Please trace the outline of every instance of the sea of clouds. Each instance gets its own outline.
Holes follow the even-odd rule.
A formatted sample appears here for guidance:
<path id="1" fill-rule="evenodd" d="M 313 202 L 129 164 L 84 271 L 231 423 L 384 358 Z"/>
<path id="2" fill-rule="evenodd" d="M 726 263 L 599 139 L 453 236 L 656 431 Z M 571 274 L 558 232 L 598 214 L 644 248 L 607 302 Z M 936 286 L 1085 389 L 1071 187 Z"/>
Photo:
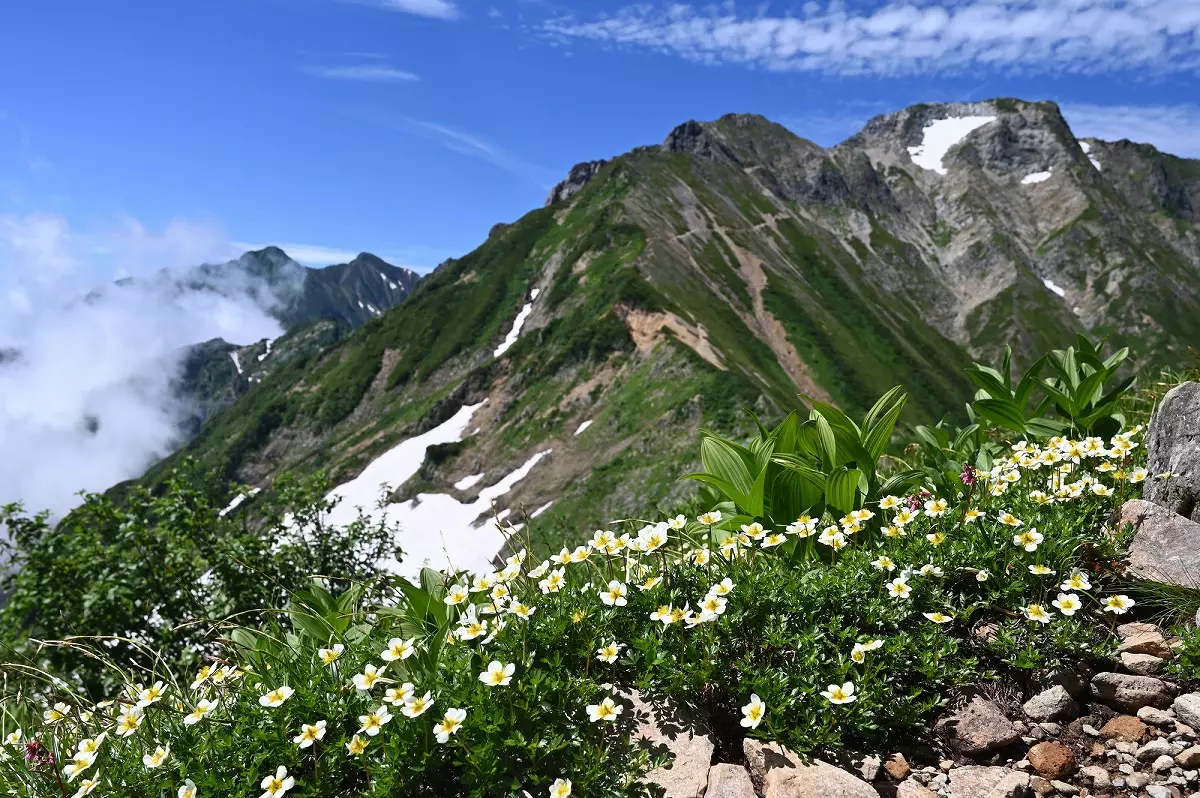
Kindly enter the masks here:
<path id="1" fill-rule="evenodd" d="M 189 266 L 226 259 L 233 253 L 218 226 L 177 221 L 156 233 L 128 220 L 99 232 L 77 233 L 61 216 L 38 214 L 26 216 L 0 216 L 0 504 L 21 501 L 29 511 L 48 510 L 58 517 L 79 502 L 79 491 L 101 491 L 139 474 L 178 443 L 179 425 L 190 410 L 173 387 L 188 346 L 218 337 L 240 345 L 280 335 L 279 323 L 268 313 L 274 296 L 236 271 L 223 270 L 218 282 L 205 289 L 162 274 L 186 276 Z"/>

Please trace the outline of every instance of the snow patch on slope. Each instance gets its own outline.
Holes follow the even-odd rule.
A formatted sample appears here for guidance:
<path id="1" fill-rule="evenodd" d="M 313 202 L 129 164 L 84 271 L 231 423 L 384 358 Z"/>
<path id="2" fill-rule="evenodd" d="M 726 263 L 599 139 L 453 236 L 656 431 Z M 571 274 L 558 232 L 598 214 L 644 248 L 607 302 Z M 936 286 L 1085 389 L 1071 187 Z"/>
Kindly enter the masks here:
<path id="1" fill-rule="evenodd" d="M 553 501 L 549 501 L 535 510 L 530 514 L 530 518 L 535 518 L 539 516 L 551 508 L 554 503 Z"/>
<path id="2" fill-rule="evenodd" d="M 921 145 L 907 148 L 914 164 L 942 175 L 948 174 L 942 160 L 949 150 L 974 130 L 996 119 L 996 116 L 971 116 L 936 120 L 923 128 L 923 137 Z"/>
<path id="3" fill-rule="evenodd" d="M 575 436 L 582 434 L 588 427 L 592 425 L 593 421 L 591 420 L 587 420 L 582 422 L 574 433 Z"/>
<path id="4" fill-rule="evenodd" d="M 1102 168 L 1100 163 L 1094 157 L 1090 155 L 1091 147 L 1090 142 L 1080 142 L 1080 146 L 1082 150 L 1088 157 L 1088 159 L 1099 172 Z"/>
<path id="5" fill-rule="evenodd" d="M 1065 289 L 1059 286 L 1049 279 L 1043 279 L 1044 285 L 1050 290 L 1061 297 L 1065 297 Z"/>
<path id="6" fill-rule="evenodd" d="M 237 351 L 231 351 L 230 355 L 237 371 L 238 375 L 243 375 L 243 368 L 240 362 Z"/>
<path id="7" fill-rule="evenodd" d="M 483 472 L 478 474 L 470 475 L 465 477 L 454 483 L 454 487 L 458 490 L 465 491 L 477 484 L 484 476 Z"/>
<path id="8" fill-rule="evenodd" d="M 1033 173 L 1022 178 L 1020 182 L 1023 185 L 1029 185 L 1043 182 L 1049 179 L 1052 175 L 1052 170 Z"/>
<path id="9" fill-rule="evenodd" d="M 261 362 L 265 360 L 271 353 L 271 349 L 275 339 L 268 339 L 266 343 L 266 348 L 264 353 L 258 356 L 258 361 Z"/>
<path id="10" fill-rule="evenodd" d="M 524 324 L 531 312 L 533 302 L 537 297 L 540 290 L 536 288 L 531 291 L 530 301 L 526 303 L 518 314 L 515 320 L 512 328 L 502 343 L 498 346 L 494 352 L 494 357 L 499 357 L 505 353 L 517 340 Z"/>
<path id="11" fill-rule="evenodd" d="M 226 507 L 219 512 L 219 517 L 223 517 L 238 507 L 246 500 L 255 496 L 260 492 L 260 488 L 253 488 L 249 492 L 237 494 Z"/>

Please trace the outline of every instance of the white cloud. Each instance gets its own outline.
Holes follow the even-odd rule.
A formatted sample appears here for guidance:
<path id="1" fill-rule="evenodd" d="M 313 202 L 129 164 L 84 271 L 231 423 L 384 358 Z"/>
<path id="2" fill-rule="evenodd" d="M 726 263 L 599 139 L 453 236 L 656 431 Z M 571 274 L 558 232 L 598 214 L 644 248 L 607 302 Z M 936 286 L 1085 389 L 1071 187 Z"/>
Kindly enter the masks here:
<path id="1" fill-rule="evenodd" d="M 632 5 L 612 15 L 589 17 L 559 17 L 542 23 L 537 30 L 556 42 L 580 39 L 653 50 L 708 64 L 738 64 L 779 71 L 807 71 L 846 75 L 895 76 L 938 73 L 965 73 L 987 68 L 1019 72 L 1101 73 L 1128 70 L 1147 70 L 1165 73 L 1200 69 L 1200 0 L 891 0 L 868 10 L 852 10 L 841 0 L 824 3 L 810 2 L 796 15 L 738 15 L 729 3 L 700 10 L 684 3 Z"/>
<path id="2" fill-rule="evenodd" d="M 452 0 L 380 0 L 379 5 L 383 8 L 389 10 L 408 13 L 437 19 L 452 20 L 457 19 L 461 14 Z"/>
<path id="3" fill-rule="evenodd" d="M 1152 144 L 1162 151 L 1183 157 L 1200 158 L 1200 138 L 1195 134 L 1200 128 L 1200 106 L 1191 105 L 1171 106 L 1138 106 L 1118 105 L 1114 106 L 1062 103 L 1061 108 L 1076 137 L 1093 137 L 1109 141 L 1124 139 Z"/>
<path id="4" fill-rule="evenodd" d="M 332 79 L 374 82 L 414 82 L 420 80 L 419 76 L 411 72 L 380 65 L 367 64 L 335 67 L 309 68 L 304 70 L 315 76 Z"/>
<path id="5" fill-rule="evenodd" d="M 101 231 L 76 232 L 62 216 L 38 214 L 0 217 L 0 347 L 21 353 L 0 363 L 0 501 L 22 500 L 32 509 L 47 508 L 60 515 L 77 502 L 77 490 L 103 490 L 142 471 L 175 443 L 177 427 L 189 409 L 175 396 L 173 385 L 185 346 L 218 336 L 241 344 L 280 334 L 278 325 L 261 304 L 272 301 L 259 285 L 259 302 L 251 301 L 247 285 L 222 284 L 218 290 L 181 290 L 182 283 L 149 278 L 148 272 L 162 266 L 190 264 L 228 253 L 228 246 L 212 223 L 174 220 L 158 233 L 129 218 Z M 121 288 L 96 278 L 102 271 L 113 277 L 119 270 L 142 277 Z"/>

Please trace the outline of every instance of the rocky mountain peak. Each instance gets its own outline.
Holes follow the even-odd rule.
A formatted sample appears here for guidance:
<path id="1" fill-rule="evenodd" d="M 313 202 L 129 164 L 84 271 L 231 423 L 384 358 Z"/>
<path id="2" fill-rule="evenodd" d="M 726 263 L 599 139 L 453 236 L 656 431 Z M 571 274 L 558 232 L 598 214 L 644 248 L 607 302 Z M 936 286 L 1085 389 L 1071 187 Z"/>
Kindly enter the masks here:
<path id="1" fill-rule="evenodd" d="M 555 186 L 548 195 L 545 205 L 548 206 L 569 199 L 581 190 L 600 170 L 609 161 L 603 160 L 597 160 L 578 163 L 569 172 L 567 178 Z"/>

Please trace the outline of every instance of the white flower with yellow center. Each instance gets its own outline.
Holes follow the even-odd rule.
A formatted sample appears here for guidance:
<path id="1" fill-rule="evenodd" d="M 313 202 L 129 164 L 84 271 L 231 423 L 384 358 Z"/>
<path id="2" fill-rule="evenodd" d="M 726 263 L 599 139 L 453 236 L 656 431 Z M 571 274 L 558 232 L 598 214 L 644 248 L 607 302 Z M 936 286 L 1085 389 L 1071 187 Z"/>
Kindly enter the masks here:
<path id="1" fill-rule="evenodd" d="M 1011 513 L 1006 511 L 998 514 L 998 520 L 1001 524 L 1012 527 L 1020 527 L 1024 522 Z"/>
<path id="2" fill-rule="evenodd" d="M 557 778 L 550 787 L 549 792 L 550 798 L 569 798 L 572 793 L 572 783 L 569 779 Z"/>
<path id="3" fill-rule="evenodd" d="M 1013 537 L 1013 544 L 1024 549 L 1027 552 L 1031 552 L 1036 551 L 1039 545 L 1044 541 L 1044 537 L 1041 533 L 1037 532 L 1036 528 L 1032 528 L 1024 532 L 1018 534 Z"/>
<path id="4" fill-rule="evenodd" d="M 472 640 L 486 634 L 488 627 L 487 621 L 477 619 L 474 605 L 472 605 L 460 620 L 460 628 L 456 631 L 460 640 L 467 641 Z"/>
<path id="5" fill-rule="evenodd" d="M 850 511 L 849 516 L 854 523 L 861 524 L 866 522 L 874 517 L 874 512 L 865 508 L 861 508 L 861 509 Z"/>
<path id="6" fill-rule="evenodd" d="M 515 663 L 505 664 L 493 659 L 489 664 L 487 670 L 479 674 L 478 679 L 481 682 L 490 687 L 507 686 L 511 683 L 513 675 L 515 671 Z"/>
<path id="7" fill-rule="evenodd" d="M 837 705 L 850 703 L 856 700 L 855 687 L 852 682 L 846 682 L 841 685 L 829 684 L 825 690 L 819 693 L 831 703 Z"/>
<path id="8" fill-rule="evenodd" d="M 444 603 L 450 606 L 454 606 L 462 603 L 468 600 L 470 591 L 467 585 L 461 584 L 456 584 L 448 589 L 446 596 L 443 599 Z"/>
<path id="9" fill-rule="evenodd" d="M 318 657 L 322 663 L 328 666 L 332 666 L 340 657 L 344 650 L 344 644 L 337 643 L 327 648 L 322 648 L 317 651 Z"/>
<path id="10" fill-rule="evenodd" d="M 591 552 L 586 546 L 578 546 L 571 554 L 571 563 L 581 563 L 585 561 L 589 558 Z"/>
<path id="11" fill-rule="evenodd" d="M 144 718 L 143 709 L 139 707 L 134 706 L 132 707 L 123 707 L 120 718 L 118 719 L 115 730 L 116 735 L 122 737 L 126 737 L 130 736 L 136 732 L 140 726 Z"/>
<path id="12" fill-rule="evenodd" d="M 685 515 L 678 515 L 673 518 L 667 520 L 667 525 L 673 530 L 678 531 L 683 530 L 686 526 L 687 521 Z"/>
<path id="13" fill-rule="evenodd" d="M 1029 572 L 1034 575 L 1041 576 L 1054 574 L 1054 570 L 1043 564 L 1034 564 L 1027 567 Z"/>
<path id="14" fill-rule="evenodd" d="M 1091 490 L 1093 494 L 1103 497 L 1111 496 L 1113 492 L 1112 488 L 1104 485 L 1101 483 L 1097 482 L 1091 485 Z"/>
<path id="15" fill-rule="evenodd" d="M 1024 616 L 1030 620 L 1045 624 L 1050 623 L 1051 617 L 1041 604 L 1033 603 L 1023 609 Z"/>
<path id="16" fill-rule="evenodd" d="M 905 507 L 898 510 L 892 518 L 892 525 L 899 527 L 903 527 L 912 522 L 918 517 L 916 513 L 907 507 Z"/>
<path id="17" fill-rule="evenodd" d="M 991 482 L 988 486 L 988 491 L 991 496 L 1000 496 L 1006 493 L 1008 489 L 1008 483 L 1001 481 Z"/>
<path id="18" fill-rule="evenodd" d="M 931 533 L 926 535 L 926 539 L 932 546 L 937 547 L 941 546 L 946 541 L 947 537 L 945 533 L 939 532 Z"/>
<path id="19" fill-rule="evenodd" d="M 787 536 L 783 533 L 775 532 L 769 534 L 764 537 L 760 544 L 761 548 L 771 548 L 780 545 L 787 541 Z"/>
<path id="20" fill-rule="evenodd" d="M 502 583 L 497 583 L 489 593 L 493 603 L 502 603 L 508 599 L 510 595 L 510 590 L 506 584 Z"/>
<path id="21" fill-rule="evenodd" d="M 1051 602 L 1053 606 L 1059 609 L 1061 614 L 1068 617 L 1073 616 L 1078 610 L 1082 609 L 1082 603 L 1077 595 L 1070 593 L 1059 593 L 1057 599 Z"/>
<path id="22" fill-rule="evenodd" d="M 363 733 L 371 737 L 377 736 L 380 732 L 383 726 L 387 724 L 393 717 L 388 710 L 386 706 L 381 706 L 375 709 L 369 711 L 364 715 L 358 717 L 360 727 L 357 733 Z"/>
<path id="23" fill-rule="evenodd" d="M 1103 611 L 1119 615 L 1125 613 L 1137 603 L 1124 594 L 1108 596 L 1104 600 Z"/>
<path id="24" fill-rule="evenodd" d="M 1059 588 L 1064 591 L 1085 591 L 1091 589 L 1091 584 L 1087 575 L 1080 571 L 1076 570 L 1069 575 Z"/>
<path id="25" fill-rule="evenodd" d="M 722 519 L 722 513 L 718 510 L 714 510 L 702 514 L 697 518 L 697 522 L 704 526 L 713 526 L 719 524 Z"/>
<path id="26" fill-rule="evenodd" d="M 654 552 L 663 546 L 668 542 L 669 536 L 666 529 L 659 526 L 647 526 L 640 531 L 638 539 L 638 549 L 643 552 L 648 553 Z"/>
<path id="27" fill-rule="evenodd" d="M 277 769 L 274 775 L 264 777 L 260 783 L 260 788 L 264 790 L 260 798 L 277 798 L 283 795 L 294 786 L 294 777 L 288 775 L 287 767 L 281 765 Z"/>
<path id="28" fill-rule="evenodd" d="M 982 517 L 984 514 L 982 511 L 972 508 L 965 512 L 962 519 L 963 523 L 971 523 Z"/>
<path id="29" fill-rule="evenodd" d="M 806 514 L 802 514 L 792 523 L 786 526 L 786 531 L 791 534 L 794 534 L 802 538 L 812 535 L 816 530 L 819 520 L 811 517 Z M 762 534 L 754 539 L 756 540 L 761 539 Z"/>
<path id="30" fill-rule="evenodd" d="M 751 524 L 745 525 L 741 525 L 741 531 L 754 540 L 760 539 L 764 536 L 766 531 L 760 523 L 756 522 L 752 522 Z"/>
<path id="31" fill-rule="evenodd" d="M 100 775 L 98 771 L 92 778 L 81 781 L 78 789 L 72 798 L 83 798 L 93 792 L 100 783 Z"/>
<path id="32" fill-rule="evenodd" d="M 597 704 L 587 706 L 586 710 L 588 717 L 591 722 L 605 721 L 614 722 L 623 711 L 623 706 L 614 702 L 611 697 L 607 697 Z"/>
<path id="33" fill-rule="evenodd" d="M 752 693 L 750 699 L 749 703 L 741 708 L 742 713 L 744 717 L 740 720 L 740 726 L 748 728 L 757 728 L 765 716 L 766 712 L 766 705 L 757 694 Z"/>
<path id="34" fill-rule="evenodd" d="M 497 577 L 503 582 L 508 582 L 513 580 L 520 576 L 521 572 L 521 567 L 520 563 L 510 563 L 505 568 L 498 572 Z"/>
<path id="35" fill-rule="evenodd" d="M 610 546 L 616 537 L 613 532 L 605 530 L 597 530 L 588 545 L 597 550 L 603 550 Z"/>
<path id="36" fill-rule="evenodd" d="M 159 701 L 165 694 L 165 689 L 164 684 L 161 680 L 148 687 L 143 689 L 139 684 L 139 689 L 137 705 L 144 708 Z"/>
<path id="37" fill-rule="evenodd" d="M 1111 462 L 1105 461 L 1094 466 L 1096 471 L 1102 473 L 1108 473 L 1118 471 L 1118 466 Z"/>
<path id="38" fill-rule="evenodd" d="M 707 566 L 711 559 L 711 553 L 707 547 L 702 547 L 693 550 L 690 555 L 692 562 L 697 565 L 702 566 Z"/>
<path id="39" fill-rule="evenodd" d="M 944 573 L 943 569 L 939 566 L 930 563 L 923 566 L 919 569 L 919 574 L 924 577 L 942 577 Z"/>
<path id="40" fill-rule="evenodd" d="M 91 767 L 95 760 L 97 755 L 94 753 L 77 753 L 64 768 L 64 773 L 67 777 L 68 783 L 71 782 L 78 776 Z"/>
<path id="41" fill-rule="evenodd" d="M 388 688 L 385 693 L 383 701 L 394 706 L 398 706 L 404 704 L 415 691 L 415 686 L 410 682 L 406 682 L 399 687 Z"/>
<path id="42" fill-rule="evenodd" d="M 727 599 L 716 595 L 710 595 L 705 598 L 701 604 L 702 613 L 714 616 L 719 616 L 725 612 L 727 605 Z"/>
<path id="43" fill-rule="evenodd" d="M 707 595 L 714 596 L 727 596 L 734 590 L 734 584 L 731 578 L 726 577 L 722 581 L 711 586 L 707 591 Z"/>
<path id="44" fill-rule="evenodd" d="M 886 555 L 881 555 L 879 558 L 871 562 L 872 566 L 878 570 L 891 572 L 895 570 L 896 565 L 893 559 Z"/>
<path id="45" fill-rule="evenodd" d="M 900 498 L 894 495 L 889 495 L 882 498 L 879 502 L 880 509 L 892 509 L 899 506 L 903 502 Z"/>
<path id="46" fill-rule="evenodd" d="M 543 594 L 556 593 L 560 591 L 566 584 L 564 568 L 553 569 L 544 579 L 539 582 L 539 587 Z"/>
<path id="47" fill-rule="evenodd" d="M 287 685 L 283 685 L 270 691 L 259 697 L 258 701 L 261 706 L 272 708 L 277 707 L 281 705 L 294 693 L 294 689 Z M 369 669 L 374 670 L 374 666 L 367 665 Z M 355 676 L 355 681 L 357 685 L 359 677 Z"/>
<path id="48" fill-rule="evenodd" d="M 528 577 L 535 580 L 540 579 L 548 573 L 551 567 L 551 562 L 548 560 L 544 560 L 540 565 L 528 572 Z"/>
<path id="49" fill-rule="evenodd" d="M 596 653 L 598 659 L 603 662 L 608 663 L 615 662 L 624 646 L 624 645 L 615 641 L 612 641 L 598 649 Z"/>
<path id="50" fill-rule="evenodd" d="M 990 573 L 986 570 L 978 570 L 975 575 L 976 581 L 981 582 L 986 582 L 990 577 Z"/>
<path id="51" fill-rule="evenodd" d="M 536 611 L 536 607 L 525 604 L 519 601 L 515 601 L 509 606 L 508 613 L 524 620 L 528 620 Z"/>
<path id="52" fill-rule="evenodd" d="M 472 583 L 471 592 L 486 592 L 491 590 L 496 583 L 496 574 L 476 576 Z"/>
<path id="53" fill-rule="evenodd" d="M 949 504 L 946 499 L 934 498 L 924 502 L 924 514 L 931 517 L 937 517 L 942 515 L 949 509 Z"/>
<path id="54" fill-rule="evenodd" d="M 6 734 L 5 743 L 11 746 L 15 746 L 20 744 L 23 736 L 23 729 L 18 728 L 7 735 Z"/>
<path id="55" fill-rule="evenodd" d="M 404 706 L 401 709 L 402 714 L 408 717 L 413 718 L 422 714 L 426 711 L 433 705 L 434 701 L 430 692 L 426 692 L 423 696 L 417 696 L 413 695 L 406 699 Z"/>
<path id="56" fill-rule="evenodd" d="M 608 606 L 627 606 L 627 586 L 618 580 L 611 580 L 606 589 L 600 592 L 601 601 Z"/>
<path id="57" fill-rule="evenodd" d="M 1147 470 L 1144 468 L 1137 468 L 1129 472 L 1128 481 L 1132 483 L 1139 483 L 1143 481 L 1147 478 Z"/>
<path id="58" fill-rule="evenodd" d="M 184 725 L 195 725 L 205 718 L 215 710 L 219 704 L 219 700 L 215 699 L 211 700 L 206 699 L 202 699 L 196 703 L 191 712 L 184 719 Z"/>
<path id="59" fill-rule="evenodd" d="M 53 724 L 59 722 L 69 714 L 70 708 L 67 704 L 59 702 L 43 712 L 43 719 L 46 724 Z"/>
<path id="60" fill-rule="evenodd" d="M 189 778 L 184 780 L 184 784 L 180 786 L 177 792 L 177 798 L 197 798 L 198 793 L 195 783 Z"/>
<path id="61" fill-rule="evenodd" d="M 347 751 L 350 756 L 359 756 L 364 753 L 369 743 L 368 739 L 364 738 L 358 734 L 354 734 L 351 739 L 346 745 Z"/>
<path id="62" fill-rule="evenodd" d="M 1028 497 L 1038 505 L 1046 505 L 1054 503 L 1054 498 L 1041 491 L 1031 491 Z"/>
<path id="63" fill-rule="evenodd" d="M 383 660 L 389 662 L 408 659 L 415 651 L 415 637 L 407 640 L 399 638 L 393 638 L 388 642 L 388 646 L 380 655 Z"/>
<path id="64" fill-rule="evenodd" d="M 458 708 L 451 708 L 445 712 L 443 719 L 434 727 L 436 741 L 440 744 L 447 743 L 451 735 L 456 734 L 462 726 L 467 714 L 466 710 Z"/>
<path id="65" fill-rule="evenodd" d="M 570 550 L 564 547 L 559 553 L 552 558 L 555 561 L 564 566 L 572 563 L 572 555 Z"/>
<path id="66" fill-rule="evenodd" d="M 911 593 L 911 588 L 905 579 L 901 578 L 897 578 L 886 584 L 886 588 L 890 597 L 898 599 L 907 599 Z"/>
<path id="67" fill-rule="evenodd" d="M 165 746 L 159 745 L 154 751 L 143 754 L 142 759 L 144 766 L 148 769 L 155 769 L 163 765 L 169 755 L 170 745 Z"/>
<path id="68" fill-rule="evenodd" d="M 313 724 L 302 724 L 301 729 L 301 733 L 292 741 L 302 749 L 308 748 L 323 739 L 326 731 L 326 720 L 320 720 Z"/>
<path id="69" fill-rule="evenodd" d="M 883 528 L 883 534 L 889 538 L 898 538 L 908 536 L 903 526 L 892 525 L 888 525 Z"/>
<path id="70" fill-rule="evenodd" d="M 932 622 L 940 625 L 954 621 L 953 616 L 945 614 L 939 611 L 929 613 L 923 613 L 923 616 Z"/>
<path id="71" fill-rule="evenodd" d="M 211 665 L 204 665 L 199 668 L 195 678 L 191 684 L 191 689 L 194 690 L 198 689 L 212 674 L 215 666 Z"/>
<path id="72" fill-rule="evenodd" d="M 660 605 L 649 616 L 651 620 L 662 622 L 664 626 L 670 625 L 674 620 L 672 616 L 673 608 L 669 605 Z"/>
<path id="73" fill-rule="evenodd" d="M 94 754 L 98 752 L 107 735 L 107 732 L 103 732 L 93 738 L 86 738 L 80 741 L 77 746 L 78 753 L 89 754 Z"/>

